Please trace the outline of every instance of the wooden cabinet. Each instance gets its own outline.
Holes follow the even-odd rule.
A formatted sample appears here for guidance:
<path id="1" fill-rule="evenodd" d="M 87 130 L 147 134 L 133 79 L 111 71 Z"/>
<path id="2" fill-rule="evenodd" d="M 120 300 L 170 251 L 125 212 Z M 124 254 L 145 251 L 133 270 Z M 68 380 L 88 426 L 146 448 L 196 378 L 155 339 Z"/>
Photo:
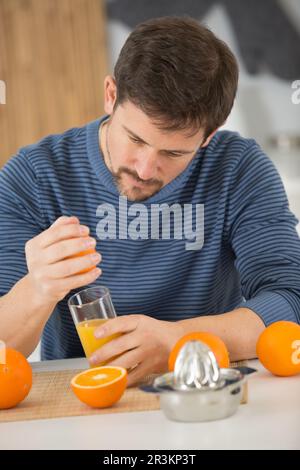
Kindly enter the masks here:
<path id="1" fill-rule="evenodd" d="M 83 125 L 103 114 L 103 80 L 107 72 L 104 0 L 0 0 L 0 79 L 6 84 L 6 104 L 0 104 L 0 168 L 21 146 L 30 144 L 51 133 L 59 133 L 71 127 Z"/>

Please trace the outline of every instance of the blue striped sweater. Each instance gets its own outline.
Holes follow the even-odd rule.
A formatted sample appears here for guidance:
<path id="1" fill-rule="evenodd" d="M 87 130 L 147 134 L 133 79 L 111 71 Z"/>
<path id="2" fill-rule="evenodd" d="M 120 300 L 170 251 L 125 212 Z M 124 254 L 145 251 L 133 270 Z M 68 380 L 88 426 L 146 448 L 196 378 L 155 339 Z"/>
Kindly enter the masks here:
<path id="1" fill-rule="evenodd" d="M 204 244 L 200 250 L 185 250 L 185 239 L 115 239 L 97 240 L 97 249 L 102 255 L 102 274 L 93 285 L 104 285 L 110 288 L 118 315 L 138 313 L 169 321 L 223 313 L 242 306 L 250 308 L 260 316 L 266 325 L 281 319 L 300 322 L 300 241 L 296 230 L 297 218 L 290 212 L 287 198 L 280 178 L 273 164 L 254 140 L 242 138 L 238 133 L 219 130 L 206 148 L 200 149 L 187 167 L 180 175 L 143 203 L 147 208 L 154 204 L 204 204 Z M 111 174 L 104 162 L 98 139 L 98 128 L 105 116 L 81 128 L 73 128 L 59 135 L 50 135 L 35 144 L 22 148 L 0 171 L 0 295 L 4 295 L 27 272 L 24 248 L 25 242 L 46 229 L 61 215 L 77 215 L 82 223 L 88 225 L 95 239 L 98 221 L 97 209 L 101 204 L 108 203 L 117 208 L 119 204 L 119 194 Z M 67 298 L 58 303 L 45 326 L 42 338 L 42 360 L 83 356 L 83 351 L 67 306 Z"/>

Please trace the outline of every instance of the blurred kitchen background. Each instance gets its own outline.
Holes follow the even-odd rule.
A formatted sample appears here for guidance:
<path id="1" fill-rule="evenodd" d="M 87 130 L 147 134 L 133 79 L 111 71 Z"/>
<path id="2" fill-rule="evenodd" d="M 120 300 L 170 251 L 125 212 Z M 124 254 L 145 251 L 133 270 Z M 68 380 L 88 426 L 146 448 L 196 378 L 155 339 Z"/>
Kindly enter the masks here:
<path id="1" fill-rule="evenodd" d="M 203 22 L 231 47 L 238 59 L 240 67 L 240 79 L 238 95 L 232 113 L 224 127 L 239 132 L 244 136 L 255 138 L 274 162 L 280 172 L 287 192 L 292 210 L 300 220 L 300 6 L 300 0 L 82 0 L 0 0 L 0 81 L 5 82 L 6 88 L 5 104 L 0 100 L 0 167 L 22 146 L 31 143 L 48 134 L 60 132 L 70 127 L 83 125 L 103 114 L 103 79 L 107 73 L 112 73 L 119 52 L 127 36 L 135 25 L 148 18 L 169 15 L 189 15 Z"/>
<path id="2" fill-rule="evenodd" d="M 298 93 L 298 104 L 293 103 L 292 94 L 298 91 L 291 86 L 298 79 L 297 89 L 300 89 L 300 0 L 151 0 L 107 0 L 106 7 L 108 18 L 107 24 L 108 54 L 109 67 L 111 71 L 124 41 L 134 26 L 145 19 L 172 14 L 179 15 L 188 14 L 204 23 L 220 38 L 228 44 L 238 59 L 240 70 L 239 90 L 234 107 L 224 128 L 237 131 L 244 136 L 256 139 L 274 162 L 282 176 L 293 212 L 300 220 L 300 90 Z M 298 229 L 300 235 L 300 223 Z"/>

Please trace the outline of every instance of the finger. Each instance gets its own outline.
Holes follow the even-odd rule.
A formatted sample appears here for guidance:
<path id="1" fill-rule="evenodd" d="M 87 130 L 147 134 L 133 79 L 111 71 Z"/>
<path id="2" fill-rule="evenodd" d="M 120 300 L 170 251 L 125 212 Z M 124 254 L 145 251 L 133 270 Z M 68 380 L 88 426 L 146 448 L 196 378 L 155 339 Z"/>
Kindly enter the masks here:
<path id="1" fill-rule="evenodd" d="M 126 368 L 128 372 L 132 370 L 138 366 L 142 361 L 140 348 L 136 348 L 129 351 L 128 351 L 121 355 L 111 360 L 112 361 L 107 361 L 105 365 L 110 366 L 117 366 Z"/>
<path id="2" fill-rule="evenodd" d="M 68 292 L 74 289 L 90 284 L 96 280 L 102 273 L 102 270 L 99 268 L 95 268 L 88 272 L 87 273 L 75 275 L 64 279 L 59 280 L 59 287 L 60 291 L 63 291 Z"/>
<path id="3" fill-rule="evenodd" d="M 75 275 L 80 273 L 80 272 L 89 268 L 92 268 L 101 262 L 101 254 L 96 252 L 82 256 L 76 257 L 61 261 L 47 266 L 47 270 L 48 276 L 52 279 L 61 279 Z"/>
<path id="4" fill-rule="evenodd" d="M 124 315 L 111 319 L 103 325 L 95 330 L 95 337 L 98 339 L 102 338 L 118 333 L 127 333 L 135 330 L 139 322 L 141 315 Z"/>
<path id="5" fill-rule="evenodd" d="M 57 262 L 88 249 L 95 248 L 96 244 L 96 240 L 91 237 L 82 237 L 80 238 L 75 238 L 67 240 L 61 241 L 52 245 L 45 249 L 44 260 L 46 264 L 52 264 Z"/>
<path id="6" fill-rule="evenodd" d="M 93 353 L 90 357 L 89 360 L 91 364 L 98 364 L 103 362 L 107 362 L 110 359 L 116 356 L 119 356 L 138 347 L 139 345 L 137 341 L 137 335 L 133 333 L 128 333 L 111 340 L 110 340 Z M 132 364 L 129 365 L 132 366 Z"/>
<path id="7" fill-rule="evenodd" d="M 78 218 L 75 216 L 62 216 L 58 218 L 57 218 L 53 224 L 52 223 L 51 227 L 56 227 L 56 226 L 68 224 L 73 223 L 80 223 Z"/>
<path id="8" fill-rule="evenodd" d="M 138 365 L 131 370 L 128 374 L 128 381 L 127 383 L 128 387 L 136 386 L 140 384 L 145 381 L 146 378 L 152 373 L 151 366 L 151 362 L 147 361 L 143 361 Z"/>
<path id="9" fill-rule="evenodd" d="M 38 241 L 41 248 L 46 248 L 51 245 L 60 241 L 69 239 L 77 237 L 85 237 L 89 235 L 89 229 L 87 226 L 81 225 L 77 223 L 70 223 L 66 224 L 60 224 L 56 226 L 52 226 L 48 229 L 41 233 L 37 238 Z"/>

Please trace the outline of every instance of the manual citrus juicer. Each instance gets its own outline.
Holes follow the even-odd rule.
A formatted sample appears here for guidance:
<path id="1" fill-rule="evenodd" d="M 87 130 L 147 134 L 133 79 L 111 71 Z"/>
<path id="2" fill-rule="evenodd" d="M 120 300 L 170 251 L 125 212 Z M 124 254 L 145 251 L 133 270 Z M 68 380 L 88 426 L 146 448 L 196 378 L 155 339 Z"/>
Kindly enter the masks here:
<path id="1" fill-rule="evenodd" d="M 219 368 L 216 358 L 208 346 L 200 341 L 188 341 L 179 352 L 176 361 L 174 371 L 157 377 L 151 385 L 144 385 L 140 387 L 144 392 L 159 393 L 161 407 L 167 418 L 177 421 L 189 422 L 196 421 L 208 421 L 222 419 L 235 413 L 241 401 L 243 386 L 247 375 L 257 371 L 249 367 Z"/>

